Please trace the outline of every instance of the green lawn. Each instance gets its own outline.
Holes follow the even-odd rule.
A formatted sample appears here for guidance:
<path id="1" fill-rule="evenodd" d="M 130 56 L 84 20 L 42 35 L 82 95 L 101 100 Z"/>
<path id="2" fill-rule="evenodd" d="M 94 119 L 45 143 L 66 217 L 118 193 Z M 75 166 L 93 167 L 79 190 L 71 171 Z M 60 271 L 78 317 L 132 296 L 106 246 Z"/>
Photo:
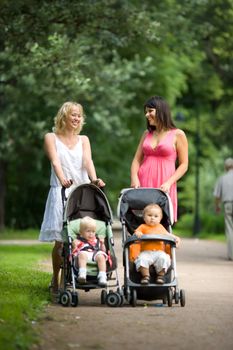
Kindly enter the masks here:
<path id="1" fill-rule="evenodd" d="M 20 230 L 6 229 L 2 231 L 0 231 L 0 240 L 20 239 L 33 239 L 37 240 L 39 235 L 39 230 L 34 229 Z"/>
<path id="2" fill-rule="evenodd" d="M 38 264 L 41 261 L 50 257 L 51 251 L 51 245 L 47 244 L 41 245 L 25 246 L 0 246 L 0 289 L 1 293 L 0 304 L 0 349 L 13 350 L 25 350 L 31 348 L 31 344 L 37 340 L 37 335 L 34 329 L 37 318 L 42 312 L 44 306 L 48 304 L 49 300 L 48 285 L 52 274 L 40 270 Z"/>
<path id="3" fill-rule="evenodd" d="M 174 230 L 173 228 L 173 233 L 181 238 L 197 238 L 202 239 L 215 240 L 221 242 L 225 242 L 225 234 L 223 233 L 218 233 L 202 232 L 198 235 L 194 237 L 192 231 L 190 230 L 184 230 L 176 228 Z"/>

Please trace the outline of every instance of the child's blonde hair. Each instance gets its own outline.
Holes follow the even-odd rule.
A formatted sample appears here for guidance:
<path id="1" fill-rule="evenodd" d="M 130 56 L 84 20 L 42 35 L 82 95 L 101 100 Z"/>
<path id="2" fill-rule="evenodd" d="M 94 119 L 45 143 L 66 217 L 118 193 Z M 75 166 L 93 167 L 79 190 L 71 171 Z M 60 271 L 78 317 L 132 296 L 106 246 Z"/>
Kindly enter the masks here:
<path id="1" fill-rule="evenodd" d="M 96 221 L 92 218 L 88 216 L 83 217 L 80 221 L 80 234 L 86 230 L 87 228 L 90 229 L 90 228 L 94 230 L 95 232 L 96 228 Z"/>
<path id="2" fill-rule="evenodd" d="M 143 218 L 147 212 L 151 209 L 159 209 L 161 213 L 161 219 L 163 216 L 163 211 L 161 207 L 157 204 L 153 203 L 149 204 L 143 209 Z"/>
<path id="3" fill-rule="evenodd" d="M 54 123 L 53 132 L 58 133 L 58 134 L 63 132 L 66 126 L 66 120 L 69 115 L 71 112 L 73 107 L 78 107 L 80 115 L 81 115 L 81 122 L 78 126 L 76 130 L 75 129 L 76 134 L 79 134 L 81 131 L 84 124 L 85 117 L 82 105 L 78 103 L 74 102 L 68 102 L 70 101 L 66 102 L 60 107 L 60 108 L 57 114 L 54 119 Z"/>

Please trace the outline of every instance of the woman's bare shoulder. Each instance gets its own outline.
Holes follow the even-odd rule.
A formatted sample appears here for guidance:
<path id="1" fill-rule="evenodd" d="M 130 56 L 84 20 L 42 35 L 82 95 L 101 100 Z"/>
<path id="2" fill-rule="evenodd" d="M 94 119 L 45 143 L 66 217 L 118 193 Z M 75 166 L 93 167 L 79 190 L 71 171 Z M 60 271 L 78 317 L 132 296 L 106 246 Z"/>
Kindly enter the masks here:
<path id="1" fill-rule="evenodd" d="M 46 139 L 54 139 L 55 138 L 55 134 L 53 132 L 49 132 L 45 134 L 44 137 Z"/>
<path id="2" fill-rule="evenodd" d="M 186 136 L 185 132 L 181 129 L 176 129 L 176 130 L 175 134 L 177 138 L 186 138 Z"/>
<path id="3" fill-rule="evenodd" d="M 185 132 L 181 129 L 176 129 L 176 135 L 179 135 L 177 136 L 181 135 L 185 135 Z"/>
<path id="4" fill-rule="evenodd" d="M 55 133 L 51 132 L 49 132 L 45 134 L 44 137 L 44 141 L 49 142 L 51 142 L 55 140 Z"/>
<path id="5" fill-rule="evenodd" d="M 80 138 L 83 143 L 85 143 L 89 142 L 89 140 L 88 136 L 84 135 L 79 135 Z"/>

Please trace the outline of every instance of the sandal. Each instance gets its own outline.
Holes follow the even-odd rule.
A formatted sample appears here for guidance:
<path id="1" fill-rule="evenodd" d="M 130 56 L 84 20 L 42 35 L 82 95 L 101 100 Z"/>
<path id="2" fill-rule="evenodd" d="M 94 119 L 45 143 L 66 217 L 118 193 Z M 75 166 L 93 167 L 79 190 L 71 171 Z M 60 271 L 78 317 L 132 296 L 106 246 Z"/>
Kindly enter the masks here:
<path id="1" fill-rule="evenodd" d="M 57 304 L 60 302 L 60 295 L 59 291 L 55 292 L 51 292 L 50 295 L 50 299 L 52 303 Z"/>
<path id="2" fill-rule="evenodd" d="M 145 276 L 141 279 L 140 283 L 143 284 L 149 284 L 150 280 L 150 276 Z"/>
<path id="3" fill-rule="evenodd" d="M 54 281 L 53 276 L 48 287 L 49 291 L 51 291 L 53 289 L 54 285 Z"/>
<path id="4" fill-rule="evenodd" d="M 159 284 L 164 284 L 165 282 L 165 277 L 162 275 L 158 275 L 156 279 L 156 283 Z"/>

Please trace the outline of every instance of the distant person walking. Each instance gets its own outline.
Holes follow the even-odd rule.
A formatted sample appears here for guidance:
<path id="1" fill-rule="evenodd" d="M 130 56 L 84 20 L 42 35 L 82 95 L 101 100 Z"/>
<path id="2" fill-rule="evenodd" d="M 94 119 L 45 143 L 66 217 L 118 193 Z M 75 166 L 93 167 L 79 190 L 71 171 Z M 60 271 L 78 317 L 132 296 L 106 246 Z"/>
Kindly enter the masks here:
<path id="1" fill-rule="evenodd" d="M 233 260 L 233 158 L 227 158 L 225 161 L 225 168 L 226 174 L 223 175 L 217 180 L 213 194 L 215 198 L 215 205 L 216 213 L 220 213 L 221 209 L 220 203 L 222 202 L 224 206 L 225 227 L 225 231 L 227 242 L 227 252 L 229 260 Z"/>

